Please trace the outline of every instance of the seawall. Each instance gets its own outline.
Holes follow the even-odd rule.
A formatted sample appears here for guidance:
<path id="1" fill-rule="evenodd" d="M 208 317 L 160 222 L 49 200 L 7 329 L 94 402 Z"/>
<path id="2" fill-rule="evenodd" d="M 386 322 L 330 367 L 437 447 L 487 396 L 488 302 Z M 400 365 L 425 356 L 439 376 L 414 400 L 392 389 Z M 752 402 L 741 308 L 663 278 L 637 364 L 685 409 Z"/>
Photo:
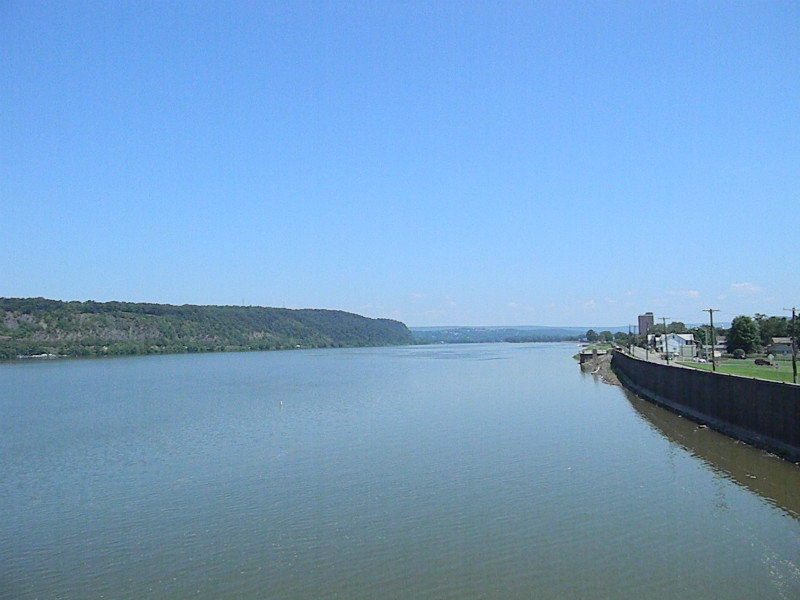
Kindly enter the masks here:
<path id="1" fill-rule="evenodd" d="M 619 351 L 613 351 L 612 366 L 622 384 L 639 396 L 696 421 L 707 425 L 725 434 L 776 454 L 794 462 L 800 461 L 800 385 L 761 380 L 649 362 L 629 356 Z"/>

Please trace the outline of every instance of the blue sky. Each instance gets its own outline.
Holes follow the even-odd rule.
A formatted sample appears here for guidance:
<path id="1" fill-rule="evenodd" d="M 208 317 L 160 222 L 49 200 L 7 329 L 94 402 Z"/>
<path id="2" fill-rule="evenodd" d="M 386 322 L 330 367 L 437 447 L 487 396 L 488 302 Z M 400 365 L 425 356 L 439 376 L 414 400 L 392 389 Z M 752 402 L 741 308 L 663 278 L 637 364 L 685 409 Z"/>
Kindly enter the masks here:
<path id="1" fill-rule="evenodd" d="M 644 311 L 691 323 L 706 320 L 702 308 L 718 308 L 717 320 L 800 305 L 800 242 L 800 2 L 411 2 L 110 2 L 22 2 L 0 2 L 0 296 L 328 308 L 399 319 L 410 325 L 627 325 Z"/>

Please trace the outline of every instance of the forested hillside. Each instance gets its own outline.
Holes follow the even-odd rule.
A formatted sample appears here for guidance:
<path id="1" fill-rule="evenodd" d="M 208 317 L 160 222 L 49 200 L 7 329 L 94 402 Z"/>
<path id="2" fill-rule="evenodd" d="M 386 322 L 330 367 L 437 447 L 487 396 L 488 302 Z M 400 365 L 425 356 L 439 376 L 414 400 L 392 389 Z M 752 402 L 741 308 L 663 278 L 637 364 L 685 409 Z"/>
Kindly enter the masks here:
<path id="1" fill-rule="evenodd" d="M 386 319 L 373 319 L 341 311 L 310 309 L 299 310 L 245 306 L 218 306 L 172 305 L 114 302 L 66 302 L 36 298 L 0 298 L 0 359 L 49 354 L 64 356 L 89 356 L 192 352 L 257 350 L 301 348 L 375 346 L 413 343 L 412 334 L 402 322 Z"/>

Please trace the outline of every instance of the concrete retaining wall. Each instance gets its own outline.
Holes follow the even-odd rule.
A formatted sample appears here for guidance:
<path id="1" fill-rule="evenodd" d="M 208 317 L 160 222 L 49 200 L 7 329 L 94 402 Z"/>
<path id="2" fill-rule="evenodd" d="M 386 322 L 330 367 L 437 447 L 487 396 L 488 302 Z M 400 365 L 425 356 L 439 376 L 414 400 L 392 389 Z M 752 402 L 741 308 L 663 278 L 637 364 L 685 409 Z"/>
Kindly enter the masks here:
<path id="1" fill-rule="evenodd" d="M 736 438 L 784 457 L 795 462 L 800 461 L 800 385 L 767 381 L 642 361 L 615 350 L 612 360 L 612 366 L 623 385 L 638 395 Z"/>

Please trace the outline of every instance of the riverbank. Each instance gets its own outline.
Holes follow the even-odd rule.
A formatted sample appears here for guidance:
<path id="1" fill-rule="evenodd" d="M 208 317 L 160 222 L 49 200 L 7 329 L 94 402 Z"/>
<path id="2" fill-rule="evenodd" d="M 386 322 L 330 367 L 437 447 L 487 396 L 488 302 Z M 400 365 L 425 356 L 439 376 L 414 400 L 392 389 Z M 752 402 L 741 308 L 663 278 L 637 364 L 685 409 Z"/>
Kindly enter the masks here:
<path id="1" fill-rule="evenodd" d="M 639 396 L 702 424 L 707 425 L 729 436 L 776 454 L 793 462 L 800 462 L 800 386 L 791 384 L 748 378 L 650 362 L 629 356 L 619 351 L 614 351 L 611 364 L 622 385 Z"/>
<path id="2" fill-rule="evenodd" d="M 584 372 L 588 372 L 599 377 L 604 382 L 610 385 L 614 385 L 621 386 L 621 382 L 613 370 L 612 365 L 612 353 L 609 352 L 604 354 L 595 354 L 581 363 L 581 368 Z"/>

